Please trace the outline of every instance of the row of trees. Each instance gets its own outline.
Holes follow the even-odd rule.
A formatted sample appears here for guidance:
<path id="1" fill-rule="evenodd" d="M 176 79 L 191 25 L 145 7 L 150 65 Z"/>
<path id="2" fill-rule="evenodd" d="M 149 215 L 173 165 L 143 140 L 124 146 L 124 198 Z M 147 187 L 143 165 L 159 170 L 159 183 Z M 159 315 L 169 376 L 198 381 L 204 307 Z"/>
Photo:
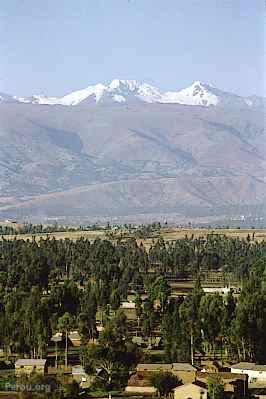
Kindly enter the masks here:
<path id="1" fill-rule="evenodd" d="M 73 227 L 75 226 L 66 226 L 60 225 L 56 222 L 52 224 L 48 225 L 38 224 L 26 223 L 22 225 L 18 224 L 14 221 L 13 225 L 9 224 L 0 224 L 0 235 L 7 235 L 30 234 L 48 234 L 58 232 L 63 232 L 86 231 L 108 230 L 111 228 L 109 223 L 105 226 L 100 226 L 96 224 Z"/>
<path id="2" fill-rule="evenodd" d="M 218 294 L 212 295 L 205 295 L 198 281 L 193 291 L 187 298 L 171 301 L 162 318 L 163 341 L 168 361 L 185 360 L 193 359 L 193 354 L 196 352 L 202 355 L 225 356 L 237 361 L 248 361 L 265 362 L 266 340 L 266 297 L 265 282 L 251 273 L 250 279 L 245 282 L 243 289 L 237 301 L 231 291 L 225 298 Z"/>

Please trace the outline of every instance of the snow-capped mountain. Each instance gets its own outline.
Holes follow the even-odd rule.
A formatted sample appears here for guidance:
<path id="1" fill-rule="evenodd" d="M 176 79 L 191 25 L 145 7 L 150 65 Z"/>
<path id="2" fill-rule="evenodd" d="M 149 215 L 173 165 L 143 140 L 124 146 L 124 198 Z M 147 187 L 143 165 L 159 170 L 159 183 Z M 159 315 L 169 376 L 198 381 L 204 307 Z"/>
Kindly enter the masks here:
<path id="1" fill-rule="evenodd" d="M 185 105 L 189 105 L 210 106 L 226 105 L 235 106 L 255 106 L 255 101 L 250 97 L 243 97 L 227 92 L 221 90 L 215 87 L 211 84 L 203 83 L 199 81 L 195 81 L 192 85 L 188 87 L 177 92 L 166 92 L 163 96 L 161 102 L 168 103 L 177 103 Z"/>
<path id="2" fill-rule="evenodd" d="M 185 105 L 194 105 L 209 106 L 214 105 L 214 106 L 218 105 L 220 101 L 220 97 L 222 98 L 224 93 L 222 92 L 219 93 L 221 95 L 217 95 L 218 93 L 214 93 L 215 89 L 217 91 L 212 85 L 202 83 L 199 81 L 195 81 L 192 85 L 177 92 L 166 92 L 162 98 L 162 102 L 169 103 L 179 103 Z"/>
<path id="3" fill-rule="evenodd" d="M 177 216 L 181 220 L 194 221 L 197 215 L 201 223 L 206 216 L 211 224 L 215 219 L 220 220 L 222 214 L 226 220 L 231 215 L 261 215 L 265 208 L 266 177 L 264 112 L 260 105 L 264 100 L 256 97 L 244 98 L 220 90 L 209 84 L 195 82 L 189 87 L 180 91 L 164 92 L 149 84 L 132 80 L 116 80 L 107 85 L 99 84 L 59 97 L 33 96 L 29 98 L 15 98 L 1 94 L 0 115 L 1 126 L 0 165 L 0 219 L 57 218 L 72 218 L 80 223 L 81 218 L 88 220 L 92 217 L 134 217 L 139 221 L 144 219 L 152 221 L 167 213 L 171 219 Z"/>
<path id="4" fill-rule="evenodd" d="M 136 80 L 123 80 L 115 79 L 108 85 L 99 84 L 88 86 L 87 88 L 73 92 L 60 98 L 58 97 L 49 97 L 41 95 L 36 95 L 24 98 L 22 97 L 15 99 L 20 102 L 39 104 L 55 105 L 75 106 L 87 100 L 93 100 L 96 104 L 103 103 L 108 100 L 119 103 L 124 103 L 132 99 L 140 100 L 151 103 L 156 102 L 161 102 L 162 98 L 162 95 L 158 89 L 146 83 L 139 82 Z"/>
<path id="5" fill-rule="evenodd" d="M 34 95 L 30 97 L 13 97 L 6 95 L 0 95 L 0 102 L 7 102 L 14 101 L 18 102 L 45 105 L 52 105 L 75 106 L 88 101 L 93 103 L 100 104 L 107 102 L 121 103 L 127 103 L 133 101 L 140 101 L 150 103 L 178 104 L 209 107 L 210 106 L 224 106 L 228 105 L 232 106 L 249 107 L 257 107 L 262 105 L 263 100 L 257 97 L 243 97 L 223 91 L 210 84 L 203 83 L 199 81 L 195 81 L 192 85 L 179 91 L 163 91 L 147 83 L 134 80 L 126 80 L 114 79 L 110 84 L 106 85 L 100 83 L 95 85 L 91 85 L 84 89 L 73 92 L 62 97 L 50 97 L 42 95 Z"/>

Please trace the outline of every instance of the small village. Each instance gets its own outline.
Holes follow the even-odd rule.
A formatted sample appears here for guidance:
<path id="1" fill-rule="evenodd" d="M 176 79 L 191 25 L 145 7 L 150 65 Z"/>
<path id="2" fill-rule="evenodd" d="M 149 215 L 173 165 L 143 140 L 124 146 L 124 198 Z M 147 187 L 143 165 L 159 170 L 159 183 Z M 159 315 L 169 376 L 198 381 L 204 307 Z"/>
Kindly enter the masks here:
<path id="1" fill-rule="evenodd" d="M 242 362 L 237 364 L 231 365 L 222 364 L 217 361 L 207 361 L 202 364 L 200 368 L 187 363 L 178 363 L 168 364 L 156 363 L 138 364 L 135 371 L 132 372 L 124 392 L 122 392 L 123 396 L 138 396 L 157 397 L 159 393 L 158 389 L 151 384 L 153 374 L 158 373 L 175 376 L 183 382 L 175 388 L 166 394 L 174 399 L 208 399 L 208 381 L 218 381 L 222 384 L 225 397 L 239 399 L 246 398 L 250 389 L 266 389 L 266 365 L 257 365 L 254 363 Z M 30 376 L 35 373 L 39 375 L 44 376 L 53 372 L 47 365 L 46 359 L 18 359 L 15 364 L 15 375 L 19 381 L 20 377 Z M 66 374 L 70 380 L 76 381 L 82 388 L 86 387 L 90 378 L 81 365 L 77 365 L 70 368 Z M 266 395 L 256 395 L 257 398 L 265 398 Z M 10 384 L 11 390 L 13 386 Z"/>
<path id="2" fill-rule="evenodd" d="M 214 231 L 199 236 L 195 229 L 176 240 L 165 241 L 157 226 L 150 229 L 144 226 L 141 230 L 114 231 L 113 237 L 101 238 L 90 240 L 81 236 L 75 240 L 51 237 L 23 239 L 23 235 L 14 239 L 2 235 L 0 267 L 0 318 L 2 329 L 0 333 L 0 397 L 17 398 L 56 398 L 165 397 L 176 399 L 221 399 L 266 398 L 266 359 L 264 354 L 266 319 L 264 312 L 265 240 L 256 240 L 261 232 L 254 231 L 244 237 L 231 238 Z"/>

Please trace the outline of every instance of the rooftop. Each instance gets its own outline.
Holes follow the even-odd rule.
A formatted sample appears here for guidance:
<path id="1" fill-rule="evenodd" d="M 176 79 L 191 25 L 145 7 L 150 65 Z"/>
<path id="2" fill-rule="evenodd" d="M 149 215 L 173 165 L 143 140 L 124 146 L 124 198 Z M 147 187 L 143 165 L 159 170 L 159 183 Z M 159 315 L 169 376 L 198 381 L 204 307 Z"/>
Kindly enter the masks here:
<path id="1" fill-rule="evenodd" d="M 176 371 L 196 371 L 197 369 L 195 367 L 188 363 L 173 363 L 172 366 L 173 370 Z"/>
<path id="2" fill-rule="evenodd" d="M 245 381 L 248 377 L 248 375 L 247 374 L 243 374 L 226 372 L 217 372 L 213 373 L 209 372 L 201 372 L 203 371 L 197 372 L 196 377 L 197 378 L 202 379 L 206 379 L 210 376 L 218 376 L 222 378 L 224 380 L 234 380 L 239 379 Z"/>
<path id="3" fill-rule="evenodd" d="M 256 371 L 266 371 L 266 365 L 261 365 L 253 363 L 245 362 L 241 362 L 233 365 L 231 365 L 231 369 L 251 370 Z"/>
<path id="4" fill-rule="evenodd" d="M 69 339 L 72 340 L 81 340 L 81 337 L 78 331 L 71 331 L 69 334 Z"/>
<path id="5" fill-rule="evenodd" d="M 194 371 L 198 370 L 195 367 L 188 363 L 175 363 L 169 364 L 157 363 L 151 364 L 153 363 L 147 364 L 138 364 L 137 366 L 137 370 L 140 371 L 157 371 L 161 370 L 166 371 Z"/>
<path id="6" fill-rule="evenodd" d="M 77 366 L 73 366 L 72 369 L 72 374 L 75 375 L 81 375 L 85 374 L 85 371 L 83 366 L 81 365 L 75 365 Z"/>
<path id="7" fill-rule="evenodd" d="M 40 366 L 44 367 L 46 363 L 46 359 L 18 359 L 15 364 L 16 367 L 23 366 Z"/>
<path id="8" fill-rule="evenodd" d="M 172 364 L 168 364 L 156 363 L 153 364 L 151 363 L 147 364 L 138 364 L 137 366 L 137 370 L 140 371 L 157 371 L 162 370 L 167 371 L 172 369 Z"/>
<path id="9" fill-rule="evenodd" d="M 194 381 L 196 382 L 188 383 L 183 385 L 177 386 L 178 387 L 174 388 L 174 391 L 179 390 L 186 389 L 187 387 L 191 387 L 195 386 L 201 390 L 207 391 L 206 384 L 202 382 L 198 381 Z"/>
<path id="10" fill-rule="evenodd" d="M 133 302 L 122 302 L 121 304 L 121 308 L 128 309 L 135 309 L 136 307 L 135 303 Z"/>
<path id="11" fill-rule="evenodd" d="M 58 342 L 62 341 L 62 336 L 64 335 L 60 332 L 58 332 L 52 336 L 51 341 Z"/>

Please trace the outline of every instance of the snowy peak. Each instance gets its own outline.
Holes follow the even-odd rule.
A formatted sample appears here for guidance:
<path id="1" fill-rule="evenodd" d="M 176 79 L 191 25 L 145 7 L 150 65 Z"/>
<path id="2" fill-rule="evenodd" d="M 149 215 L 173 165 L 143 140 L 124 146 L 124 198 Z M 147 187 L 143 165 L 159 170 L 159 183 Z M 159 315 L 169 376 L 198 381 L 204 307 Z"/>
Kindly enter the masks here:
<path id="1" fill-rule="evenodd" d="M 115 102 L 119 96 L 119 98 L 123 98 L 125 103 L 127 96 L 132 96 L 139 100 L 150 103 L 155 102 L 160 102 L 162 95 L 158 89 L 144 82 L 140 82 L 136 80 L 124 80 L 114 79 L 107 88 L 107 93 L 111 95 Z"/>
<path id="2" fill-rule="evenodd" d="M 115 79 L 109 84 L 108 89 L 108 91 L 117 91 L 115 90 L 128 91 L 133 92 L 137 90 L 140 84 L 138 81 L 134 80 L 125 80 Z"/>
<path id="3" fill-rule="evenodd" d="M 42 95 L 34 95 L 31 97 L 22 98 L 24 97 L 16 98 L 19 102 L 36 104 L 47 105 L 57 105 L 74 106 L 79 104 L 79 103 L 92 96 L 97 104 L 98 100 L 99 101 L 105 89 L 105 86 L 101 84 L 98 84 L 93 86 L 89 86 L 86 88 L 81 90 L 75 91 L 61 98 L 55 97 L 49 97 Z"/>
<path id="4" fill-rule="evenodd" d="M 44 95 L 35 95 L 31 97 L 27 98 L 16 98 L 20 102 L 38 104 L 56 105 L 75 106 L 81 103 L 86 100 L 90 99 L 97 104 L 102 103 L 106 100 L 112 100 L 119 103 L 126 102 L 129 96 L 140 97 L 144 95 L 146 88 L 145 84 L 143 85 L 139 82 L 135 80 L 123 80 L 115 79 L 108 85 L 99 84 L 88 86 L 87 88 L 72 92 L 71 93 L 60 98 L 43 96 Z M 142 99 L 145 101 L 145 98 Z"/>
<path id="5" fill-rule="evenodd" d="M 124 104 L 133 101 L 152 103 L 175 104 L 210 107 L 211 106 L 226 106 L 249 107 L 260 107 L 264 105 L 264 100 L 257 97 L 241 97 L 231 93 L 226 92 L 216 88 L 211 84 L 204 83 L 200 81 L 195 81 L 189 86 L 178 91 L 163 91 L 145 82 L 134 80 L 113 79 L 107 86 L 101 83 L 95 85 L 91 85 L 84 89 L 72 92 L 62 97 L 50 97 L 43 95 L 34 95 L 31 97 L 13 97 L 6 95 L 0 95 L 0 102 L 17 102 L 46 105 L 76 106 L 80 104 L 89 102 L 97 104 L 112 103 Z"/>
<path id="6" fill-rule="evenodd" d="M 58 98 L 56 97 L 48 97 L 44 95 L 34 95 L 30 97 L 18 97 L 14 96 L 14 99 L 19 102 L 26 103 L 36 104 L 45 105 L 47 104 L 52 105 L 56 105 L 58 102 Z"/>
<path id="7" fill-rule="evenodd" d="M 209 83 L 204 83 L 200 81 L 194 81 L 191 85 L 177 92 L 168 92 L 164 93 L 163 97 L 161 102 L 166 103 L 177 103 L 185 105 L 203 106 L 205 107 L 216 106 L 245 107 L 259 107 L 263 106 L 263 99 L 260 99 L 260 101 L 252 99 L 252 97 L 242 97 L 229 92 L 224 91 L 217 88 L 213 85 Z"/>
<path id="8" fill-rule="evenodd" d="M 96 103 L 98 103 L 101 99 L 106 89 L 106 87 L 102 84 L 97 84 L 93 86 L 89 86 L 85 89 L 79 90 L 80 91 L 75 91 L 61 98 L 61 105 L 73 105 L 71 106 L 77 105 L 90 97 L 94 97 Z"/>
<path id="9" fill-rule="evenodd" d="M 177 92 L 166 92 L 163 97 L 163 102 L 168 103 L 177 103 L 186 105 L 215 106 L 219 103 L 219 98 L 211 91 L 215 88 L 212 85 L 206 84 L 199 81 L 195 81 L 192 85 Z"/>

